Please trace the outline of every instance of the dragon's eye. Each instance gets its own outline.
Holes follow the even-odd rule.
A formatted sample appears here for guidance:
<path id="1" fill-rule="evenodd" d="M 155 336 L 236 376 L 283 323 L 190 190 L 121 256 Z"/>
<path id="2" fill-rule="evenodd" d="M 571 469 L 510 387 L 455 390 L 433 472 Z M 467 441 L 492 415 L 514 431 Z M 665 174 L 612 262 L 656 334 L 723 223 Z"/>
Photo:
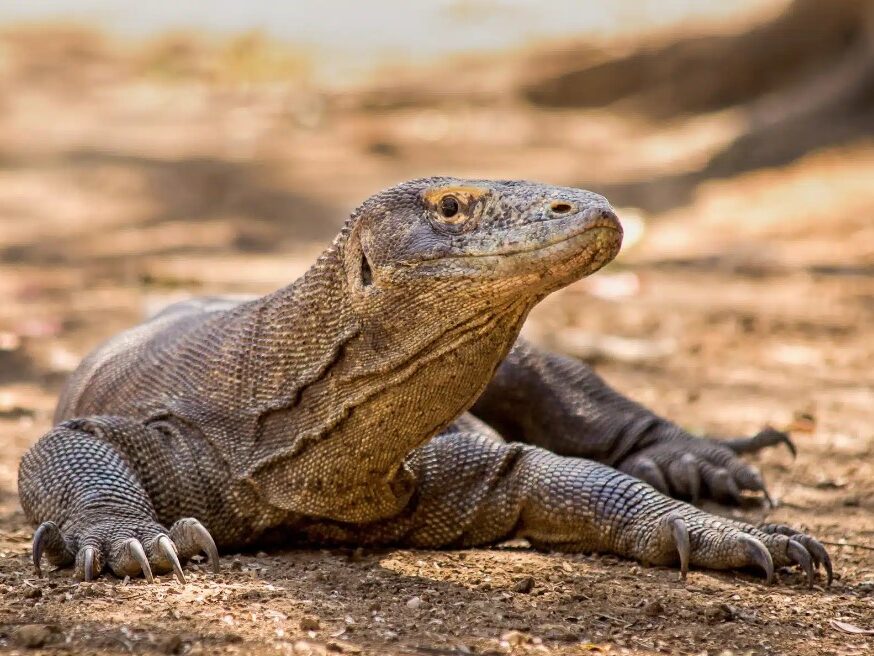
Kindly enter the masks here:
<path id="1" fill-rule="evenodd" d="M 459 185 L 447 185 L 431 188 L 425 190 L 421 198 L 429 219 L 438 230 L 455 234 L 471 229 L 482 214 L 484 199 L 489 191 L 479 187 Z"/>
<path id="2" fill-rule="evenodd" d="M 453 195 L 445 195 L 440 202 L 440 211 L 444 218 L 453 218 L 459 211 L 459 202 Z"/>

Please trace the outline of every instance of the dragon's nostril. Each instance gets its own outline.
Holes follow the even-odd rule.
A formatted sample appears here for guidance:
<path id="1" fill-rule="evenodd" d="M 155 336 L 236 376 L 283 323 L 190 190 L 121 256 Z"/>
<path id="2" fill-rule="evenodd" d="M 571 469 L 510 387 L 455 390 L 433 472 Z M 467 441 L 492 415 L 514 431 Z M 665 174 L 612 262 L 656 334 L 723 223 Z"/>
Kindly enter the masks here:
<path id="1" fill-rule="evenodd" d="M 550 204 L 550 211 L 554 214 L 566 214 L 572 211 L 573 206 L 567 202 L 555 201 Z"/>

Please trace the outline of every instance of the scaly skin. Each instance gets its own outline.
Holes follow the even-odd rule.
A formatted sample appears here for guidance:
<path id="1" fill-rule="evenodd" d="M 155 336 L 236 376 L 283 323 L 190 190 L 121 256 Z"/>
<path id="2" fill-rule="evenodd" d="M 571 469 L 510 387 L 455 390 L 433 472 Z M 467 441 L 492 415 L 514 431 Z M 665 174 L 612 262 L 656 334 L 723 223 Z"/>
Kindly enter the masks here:
<path id="1" fill-rule="evenodd" d="M 529 310 L 547 294 L 603 266 L 618 252 L 622 231 L 606 199 L 588 192 L 533 183 L 433 178 L 408 182 L 373 196 L 355 211 L 331 246 L 299 281 L 246 304 L 208 298 L 179 304 L 100 347 L 78 367 L 59 402 L 56 426 L 25 455 L 18 474 L 22 505 L 35 526 L 34 560 L 74 566 L 76 577 L 88 580 L 107 568 L 119 575 L 173 571 L 183 580 L 181 562 L 202 550 L 218 568 L 218 550 L 285 539 L 439 547 L 484 545 L 519 536 L 544 549 L 608 551 L 647 562 L 722 569 L 759 565 L 771 580 L 774 566 L 801 564 L 811 581 L 820 562 L 832 576 L 827 553 L 816 540 L 783 526 L 758 528 L 706 514 L 612 467 L 575 456 L 594 457 L 650 480 L 667 492 L 697 496 L 696 487 L 722 498 L 742 489 L 763 490 L 761 478 L 724 447 L 694 438 L 611 390 L 582 364 L 538 351 L 516 338 Z M 740 449 L 761 446 L 761 439 L 737 443 Z M 527 444 L 503 442 L 498 433 Z"/>
<path id="2" fill-rule="evenodd" d="M 702 495 L 723 502 L 739 502 L 742 490 L 759 491 L 768 497 L 762 478 L 756 468 L 740 460 L 735 453 L 752 452 L 784 442 L 795 453 L 787 434 L 768 428 L 755 437 L 720 442 L 698 438 L 613 390 L 585 364 L 571 358 L 542 351 L 520 338 L 472 409 L 477 416 L 497 429 L 504 438 L 543 447 L 561 455 L 589 458 L 615 467 L 646 481 L 664 493 L 697 501 Z"/>

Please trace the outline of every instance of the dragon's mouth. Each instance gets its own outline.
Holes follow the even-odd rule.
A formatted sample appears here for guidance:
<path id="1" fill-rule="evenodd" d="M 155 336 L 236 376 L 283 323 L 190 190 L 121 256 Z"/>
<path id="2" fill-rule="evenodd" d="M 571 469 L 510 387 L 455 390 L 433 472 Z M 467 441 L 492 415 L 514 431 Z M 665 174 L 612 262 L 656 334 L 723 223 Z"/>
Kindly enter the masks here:
<path id="1" fill-rule="evenodd" d="M 493 279 L 518 277 L 533 273 L 540 281 L 553 281 L 559 286 L 590 274 L 605 265 L 618 254 L 622 239 L 622 229 L 616 219 L 594 219 L 570 232 L 558 233 L 552 238 L 520 247 L 483 253 L 460 253 L 418 262 L 416 268 L 429 275 L 440 277 L 464 277 L 476 273 L 477 277 Z"/>
<path id="2" fill-rule="evenodd" d="M 569 269 L 575 269 L 574 264 L 577 263 L 586 265 L 579 273 L 578 277 L 591 274 L 613 260 L 619 252 L 621 247 L 623 234 L 621 228 L 611 227 L 599 227 L 595 229 L 595 251 L 584 254 L 580 257 L 571 257 L 567 264 Z"/>
<path id="3" fill-rule="evenodd" d="M 544 252 L 555 246 L 560 246 L 564 244 L 584 242 L 589 239 L 577 240 L 581 237 L 593 237 L 593 231 L 603 231 L 616 233 L 621 241 L 622 229 L 615 220 L 598 220 L 587 224 L 580 229 L 569 233 L 559 234 L 552 238 L 539 243 L 534 243 L 529 245 L 488 252 L 477 253 L 475 252 L 456 255 L 443 258 L 444 260 L 486 257 L 502 257 L 518 255 L 529 253 Z"/>
<path id="4" fill-rule="evenodd" d="M 553 282 L 548 286 L 554 289 L 591 274 L 611 261 L 619 252 L 622 239 L 622 230 L 614 225 L 591 225 L 584 230 L 558 242 L 533 250 L 508 255 L 512 259 L 530 259 L 530 267 L 540 271 L 545 271 L 542 280 Z M 527 267 L 521 262 L 517 264 L 523 272 Z"/>

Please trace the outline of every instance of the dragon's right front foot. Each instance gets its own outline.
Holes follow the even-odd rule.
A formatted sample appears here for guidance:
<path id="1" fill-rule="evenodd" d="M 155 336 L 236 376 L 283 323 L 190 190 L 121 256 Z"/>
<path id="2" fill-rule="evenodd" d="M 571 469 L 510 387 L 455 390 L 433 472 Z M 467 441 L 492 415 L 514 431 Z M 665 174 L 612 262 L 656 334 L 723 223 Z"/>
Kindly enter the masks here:
<path id="1" fill-rule="evenodd" d="M 53 521 L 45 521 L 35 531 L 32 550 L 33 560 L 37 575 L 41 576 L 41 561 L 44 553 L 50 563 L 59 566 L 74 565 L 76 578 L 86 581 L 92 580 L 108 567 L 118 577 L 143 575 L 149 582 L 154 582 L 153 573 L 174 572 L 180 582 L 186 583 L 181 564 L 201 552 L 205 552 L 214 572 L 219 572 L 218 552 L 214 541 L 204 526 L 195 518 L 184 518 L 175 522 L 169 531 L 152 519 L 101 517 L 78 522 L 71 522 L 62 528 Z"/>
<path id="2" fill-rule="evenodd" d="M 687 504 L 674 502 L 672 509 L 655 520 L 645 510 L 623 536 L 627 542 L 621 551 L 643 562 L 662 565 L 679 564 L 683 580 L 691 565 L 705 569 L 726 570 L 752 567 L 761 569 L 768 583 L 773 582 L 775 567 L 800 566 L 806 577 L 808 587 L 813 587 L 817 570 L 822 567 L 826 574 L 826 585 L 830 585 L 833 578 L 833 567 L 828 553 L 821 543 L 813 537 L 785 525 L 773 524 L 758 527 L 705 513 Z"/>

